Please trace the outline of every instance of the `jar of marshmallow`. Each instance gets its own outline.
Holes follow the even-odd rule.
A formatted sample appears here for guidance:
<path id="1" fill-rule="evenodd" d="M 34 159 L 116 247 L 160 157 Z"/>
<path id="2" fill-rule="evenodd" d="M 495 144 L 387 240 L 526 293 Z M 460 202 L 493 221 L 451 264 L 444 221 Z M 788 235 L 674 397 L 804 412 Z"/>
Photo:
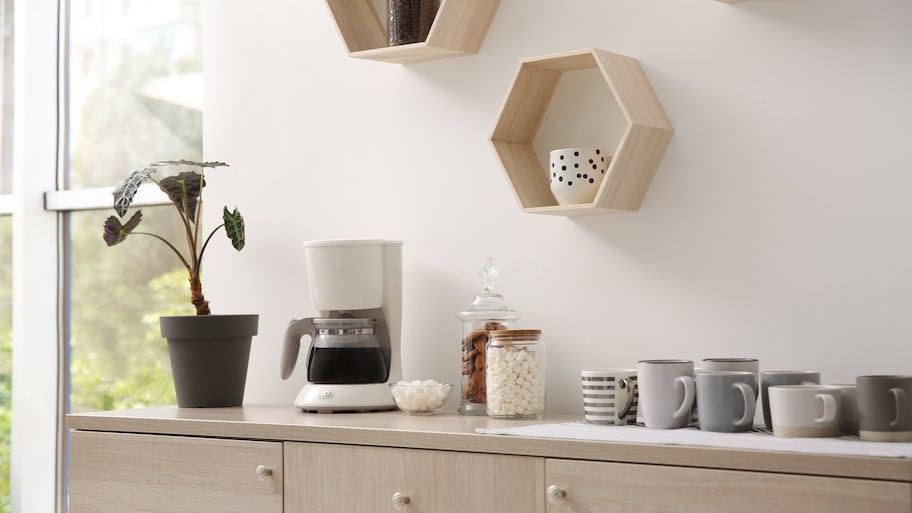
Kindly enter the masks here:
<path id="1" fill-rule="evenodd" d="M 545 353 L 540 330 L 494 330 L 489 332 L 489 339 L 486 350 L 487 415 L 496 418 L 521 419 L 541 419 L 545 408 Z"/>

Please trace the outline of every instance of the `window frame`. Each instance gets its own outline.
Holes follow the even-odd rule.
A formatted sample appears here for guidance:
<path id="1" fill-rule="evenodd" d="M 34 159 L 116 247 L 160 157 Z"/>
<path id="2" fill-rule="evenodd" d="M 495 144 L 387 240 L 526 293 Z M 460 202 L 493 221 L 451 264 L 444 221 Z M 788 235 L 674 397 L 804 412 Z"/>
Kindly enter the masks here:
<path id="1" fill-rule="evenodd" d="M 17 0 L 15 5 L 14 94 L 12 192 L 0 195 L 0 215 L 11 215 L 13 220 L 13 401 L 15 410 L 12 422 L 10 486 L 11 512 L 16 513 L 62 513 L 66 511 L 67 432 L 65 418 L 68 405 L 68 306 L 66 301 L 68 286 L 68 212 L 112 209 L 111 188 L 64 189 L 68 152 L 68 74 L 69 63 L 68 0 Z M 140 188 L 133 202 L 136 206 L 170 205 L 167 196 L 156 187 L 148 185 Z M 56 33 L 58 38 L 48 38 L 47 33 Z"/>
<path id="2" fill-rule="evenodd" d="M 58 215 L 43 209 L 42 193 L 56 187 L 58 148 L 58 39 L 46 35 L 58 33 L 60 12 L 57 0 L 18 1 L 14 7 L 14 92 L 12 194 L 8 196 L 13 223 L 13 352 L 12 401 L 15 409 L 12 417 L 10 486 L 11 510 L 15 513 L 49 513 L 62 510 L 65 502 L 60 485 L 63 481 L 62 451 L 63 419 L 60 408 L 59 307 L 56 279 L 47 279 L 58 274 Z"/>

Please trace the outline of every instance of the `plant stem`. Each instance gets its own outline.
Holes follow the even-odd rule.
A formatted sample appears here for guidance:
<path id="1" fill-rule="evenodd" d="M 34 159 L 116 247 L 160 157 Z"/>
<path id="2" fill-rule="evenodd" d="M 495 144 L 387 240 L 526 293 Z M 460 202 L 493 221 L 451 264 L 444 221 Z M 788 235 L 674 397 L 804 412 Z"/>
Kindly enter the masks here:
<path id="1" fill-rule="evenodd" d="M 202 287 L 200 277 L 198 273 L 191 273 L 190 279 L 191 301 L 196 310 L 196 315 L 209 315 L 211 314 L 208 301 L 206 301 L 202 291 Z"/>
<path id="2" fill-rule="evenodd" d="M 217 231 L 225 226 L 224 224 L 221 224 L 212 231 L 206 239 L 199 253 L 200 264 L 197 270 L 201 270 L 201 267 L 203 255 L 211 239 Z"/>
<path id="3" fill-rule="evenodd" d="M 158 235 L 153 233 L 143 232 L 135 232 L 130 232 L 130 235 L 145 235 L 153 237 L 159 240 L 165 244 L 175 253 L 187 270 L 191 275 L 193 271 L 190 265 L 184 257 L 169 241 Z"/>

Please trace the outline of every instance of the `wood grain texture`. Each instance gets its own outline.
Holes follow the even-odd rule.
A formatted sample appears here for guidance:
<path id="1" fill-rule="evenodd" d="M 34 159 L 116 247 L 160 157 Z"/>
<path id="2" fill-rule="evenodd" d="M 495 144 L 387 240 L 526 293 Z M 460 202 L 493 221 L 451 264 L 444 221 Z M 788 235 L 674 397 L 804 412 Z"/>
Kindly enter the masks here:
<path id="1" fill-rule="evenodd" d="M 476 428 L 504 428 L 531 424 L 567 422 L 580 419 L 570 416 L 546 415 L 541 421 L 515 421 L 457 415 L 452 409 L 427 417 L 408 416 L 400 412 L 334 415 L 328 414 L 305 414 L 289 405 L 249 405 L 237 408 L 183 409 L 172 407 L 68 415 L 67 422 L 70 429 L 180 435 L 257 440 L 318 442 L 356 445 L 429 449 L 612 462 L 625 462 L 696 468 L 708 468 L 887 480 L 912 483 L 912 460 L 900 458 L 856 457 L 698 447 L 603 442 L 482 435 L 475 432 Z"/>
<path id="2" fill-rule="evenodd" d="M 639 209 L 673 135 L 674 130 L 638 61 L 633 58 L 597 49 L 586 49 L 523 60 L 507 95 L 491 137 L 492 144 L 520 206 L 525 212 L 569 216 L 631 211 Z M 551 193 L 547 173 L 531 148 L 563 73 L 598 67 L 613 96 L 592 101 L 616 102 L 628 126 L 618 145 L 606 175 L 592 204 L 559 205 Z"/>
<path id="3" fill-rule="evenodd" d="M 325 0 L 349 55 L 356 58 L 404 64 L 475 54 L 479 52 L 501 0 L 442 0 L 437 14 L 425 42 L 393 46 L 389 46 L 385 30 L 370 0 Z"/>
<path id="4" fill-rule="evenodd" d="M 287 475 L 286 513 L 308 513 L 395 512 L 391 498 L 397 491 L 410 500 L 404 511 L 416 513 L 455 513 L 467 511 L 482 513 L 544 513 L 544 495 L 538 492 L 544 479 L 544 460 L 540 458 L 475 454 L 456 452 L 300 443 L 288 443 L 285 452 Z"/>
<path id="5" fill-rule="evenodd" d="M 369 0 L 326 0 L 326 4 L 329 10 L 348 53 L 352 53 L 387 46 L 388 42 L 385 30 Z"/>
<path id="6" fill-rule="evenodd" d="M 901 513 L 912 511 L 912 485 L 905 483 L 773 474 L 753 472 L 700 469 L 686 469 L 662 466 L 546 460 L 546 486 L 557 486 L 567 495 L 557 504 L 549 504 L 548 513 L 589 513 L 611 511 L 646 513 L 665 513 L 671 511 L 678 513 L 732 512 L 747 513 Z"/>
<path id="7" fill-rule="evenodd" d="M 206 439 L 76 431 L 70 434 L 69 513 L 196 513 L 204 511 L 208 513 L 281 513 L 283 506 L 283 456 L 281 443 Z M 273 474 L 262 481 L 255 474 L 258 464 L 273 470 Z"/>

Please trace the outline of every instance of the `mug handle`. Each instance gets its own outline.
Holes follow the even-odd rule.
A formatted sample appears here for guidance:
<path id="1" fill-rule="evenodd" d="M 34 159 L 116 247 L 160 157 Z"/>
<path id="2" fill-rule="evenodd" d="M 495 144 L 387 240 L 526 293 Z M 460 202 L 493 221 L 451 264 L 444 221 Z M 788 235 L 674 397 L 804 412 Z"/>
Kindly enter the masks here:
<path id="1" fill-rule="evenodd" d="M 673 413 L 673 418 L 677 419 L 681 419 L 685 417 L 690 417 L 695 396 L 694 379 L 690 376 L 679 376 L 675 379 L 675 383 L 683 383 L 685 393 L 683 402 L 679 409 Z"/>
<path id="2" fill-rule="evenodd" d="M 617 390 L 625 389 L 626 396 L 626 400 L 622 408 L 616 411 L 616 416 L 617 420 L 623 420 L 627 415 L 632 405 L 634 396 L 633 385 L 629 378 L 622 378 L 618 381 Z"/>
<path id="3" fill-rule="evenodd" d="M 732 385 L 740 391 L 744 401 L 744 414 L 741 419 L 734 421 L 734 427 L 744 427 L 752 424 L 756 407 L 756 401 L 753 387 L 743 382 L 737 382 Z"/>
<path id="4" fill-rule="evenodd" d="M 817 423 L 830 423 L 835 421 L 838 411 L 838 406 L 836 402 L 836 398 L 832 395 L 828 394 L 817 394 L 815 397 L 819 399 L 823 402 L 824 411 L 821 417 L 813 420 Z"/>
<path id="5" fill-rule="evenodd" d="M 904 389 L 900 388 L 892 388 L 888 391 L 893 395 L 895 408 L 895 415 L 894 420 L 889 423 L 890 427 L 895 427 L 904 423 L 905 419 L 903 404 L 906 402 L 906 394 Z"/>

